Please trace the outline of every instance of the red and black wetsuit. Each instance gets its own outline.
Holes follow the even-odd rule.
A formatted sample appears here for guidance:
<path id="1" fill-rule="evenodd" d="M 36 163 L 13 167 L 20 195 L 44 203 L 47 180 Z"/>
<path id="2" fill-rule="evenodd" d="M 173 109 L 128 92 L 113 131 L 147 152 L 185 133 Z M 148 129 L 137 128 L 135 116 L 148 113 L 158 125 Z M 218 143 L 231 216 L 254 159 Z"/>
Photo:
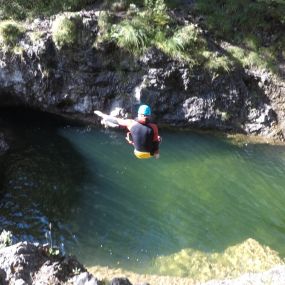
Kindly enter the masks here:
<path id="1" fill-rule="evenodd" d="M 152 155 L 154 155 L 154 153 L 158 152 L 159 146 L 158 128 L 157 128 L 156 124 L 136 120 L 136 123 L 131 126 L 130 131 L 132 138 L 133 144 L 136 150 L 140 152 L 148 152 Z"/>

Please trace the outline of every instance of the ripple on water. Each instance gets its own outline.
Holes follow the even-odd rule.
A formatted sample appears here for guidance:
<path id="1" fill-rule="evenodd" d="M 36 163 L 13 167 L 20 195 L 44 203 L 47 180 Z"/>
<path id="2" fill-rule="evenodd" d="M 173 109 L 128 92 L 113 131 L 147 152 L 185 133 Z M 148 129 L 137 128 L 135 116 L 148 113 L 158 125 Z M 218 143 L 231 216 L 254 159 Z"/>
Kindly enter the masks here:
<path id="1" fill-rule="evenodd" d="M 285 215 L 284 168 L 285 160 L 284 147 L 276 147 L 265 145 L 250 145 L 239 147 L 207 134 L 196 134 L 192 132 L 162 132 L 161 158 L 157 160 L 140 161 L 133 156 L 131 146 L 125 143 L 123 131 L 101 130 L 89 128 L 59 126 L 53 129 L 25 129 L 22 146 L 10 158 L 11 165 L 6 189 L 11 195 L 2 200 L 1 217 L 10 228 L 16 227 L 16 233 L 23 236 L 28 234 L 28 225 L 33 229 L 32 233 L 34 239 L 43 240 L 50 221 L 53 225 L 53 238 L 59 244 L 64 242 L 66 249 L 76 254 L 87 265 L 105 265 L 146 272 L 156 268 L 156 272 L 161 272 L 161 268 L 153 266 L 166 257 L 175 268 L 174 258 L 180 259 L 180 252 L 184 256 L 190 249 L 205 258 L 211 254 L 221 254 L 231 247 L 251 238 L 280 252 L 281 256 L 285 255 L 284 241 Z M 173 274 L 185 275 L 185 269 L 174 269 Z M 22 228 L 15 226 L 21 218 Z"/>

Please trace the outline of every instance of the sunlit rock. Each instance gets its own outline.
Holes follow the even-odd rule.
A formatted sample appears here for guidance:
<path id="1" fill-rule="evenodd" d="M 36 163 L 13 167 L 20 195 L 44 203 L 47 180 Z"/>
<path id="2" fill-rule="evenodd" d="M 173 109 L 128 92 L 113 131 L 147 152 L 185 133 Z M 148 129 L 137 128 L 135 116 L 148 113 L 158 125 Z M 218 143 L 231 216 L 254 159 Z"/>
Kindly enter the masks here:
<path id="1" fill-rule="evenodd" d="M 0 284 L 6 285 L 11 284 L 64 284 L 80 273 L 87 270 L 74 258 L 68 257 L 64 257 L 60 255 L 54 255 L 50 254 L 47 248 L 29 243 L 25 242 L 22 242 L 11 246 L 0 249 Z"/>

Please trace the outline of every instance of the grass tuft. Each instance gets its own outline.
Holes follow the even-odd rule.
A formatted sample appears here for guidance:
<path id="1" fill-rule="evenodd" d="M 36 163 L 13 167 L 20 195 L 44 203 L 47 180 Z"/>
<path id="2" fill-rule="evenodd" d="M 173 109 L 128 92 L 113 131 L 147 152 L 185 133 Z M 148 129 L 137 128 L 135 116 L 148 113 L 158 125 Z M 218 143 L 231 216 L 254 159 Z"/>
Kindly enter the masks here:
<path id="1" fill-rule="evenodd" d="M 113 25 L 111 33 L 111 37 L 116 41 L 119 47 L 126 49 L 131 52 L 135 54 L 141 53 L 147 46 L 148 44 L 148 35 L 146 27 L 143 24 L 139 27 L 136 26 L 137 22 L 135 21 L 124 21 L 117 25 Z"/>
<path id="2" fill-rule="evenodd" d="M 234 65 L 234 64 L 230 59 L 229 57 L 224 55 L 220 55 L 216 53 L 210 52 L 205 52 L 204 55 L 206 60 L 205 67 L 212 73 L 219 74 L 225 72 L 229 73 L 232 69 Z"/>
<path id="3" fill-rule="evenodd" d="M 274 56 L 269 50 L 254 51 L 256 50 L 248 50 L 248 49 L 236 46 L 229 46 L 228 48 L 227 46 L 227 51 L 231 54 L 234 59 L 245 68 L 252 68 L 267 69 L 271 70 L 275 73 Z"/>
<path id="4" fill-rule="evenodd" d="M 65 11 L 70 11 L 72 12 L 77 11 L 85 7 L 89 4 L 97 2 L 93 0 L 60 0 L 62 1 L 54 0 L 45 1 L 41 0 L 1 0 L 0 17 L 2 20 L 6 19 L 10 19 L 23 20 L 27 18 L 33 18 L 45 16 L 49 16 Z"/>
<path id="5" fill-rule="evenodd" d="M 24 34 L 25 33 L 25 29 L 18 23 L 14 21 L 10 20 L 6 21 L 0 22 L 0 42 L 2 45 L 3 46 L 11 48 L 15 47 L 18 43 L 21 38 Z"/>
<path id="6" fill-rule="evenodd" d="M 168 38 L 164 35 L 160 33 L 156 34 L 156 46 L 173 58 L 180 60 L 184 60 L 193 65 L 198 64 L 199 60 L 199 48 L 205 49 L 205 42 L 199 30 L 194 24 L 190 24 L 183 27 L 177 29 L 172 36 Z"/>
<path id="7" fill-rule="evenodd" d="M 72 47 L 77 43 L 78 37 L 78 24 L 79 18 L 69 18 L 66 16 L 59 16 L 54 22 L 52 26 L 52 37 L 55 44 L 58 49 L 61 49 L 65 47 Z"/>

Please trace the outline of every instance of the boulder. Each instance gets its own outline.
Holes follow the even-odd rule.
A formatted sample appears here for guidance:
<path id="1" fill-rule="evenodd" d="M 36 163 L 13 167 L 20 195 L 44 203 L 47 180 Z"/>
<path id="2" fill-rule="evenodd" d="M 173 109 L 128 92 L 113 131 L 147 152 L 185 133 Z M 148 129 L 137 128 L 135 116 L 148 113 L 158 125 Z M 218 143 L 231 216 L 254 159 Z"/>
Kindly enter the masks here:
<path id="1" fill-rule="evenodd" d="M 83 265 L 78 262 L 77 258 L 53 254 L 48 247 L 38 245 L 26 242 L 21 242 L 7 247 L 5 247 L 0 249 L 0 279 L 3 285 L 14 284 L 20 285 L 21 284 L 29 285 L 40 284 L 65 284 L 69 282 L 73 285 L 74 279 L 79 284 L 85 285 L 98 284 L 95 279 L 88 275 L 88 277 L 80 279 L 81 273 L 87 272 Z"/>

